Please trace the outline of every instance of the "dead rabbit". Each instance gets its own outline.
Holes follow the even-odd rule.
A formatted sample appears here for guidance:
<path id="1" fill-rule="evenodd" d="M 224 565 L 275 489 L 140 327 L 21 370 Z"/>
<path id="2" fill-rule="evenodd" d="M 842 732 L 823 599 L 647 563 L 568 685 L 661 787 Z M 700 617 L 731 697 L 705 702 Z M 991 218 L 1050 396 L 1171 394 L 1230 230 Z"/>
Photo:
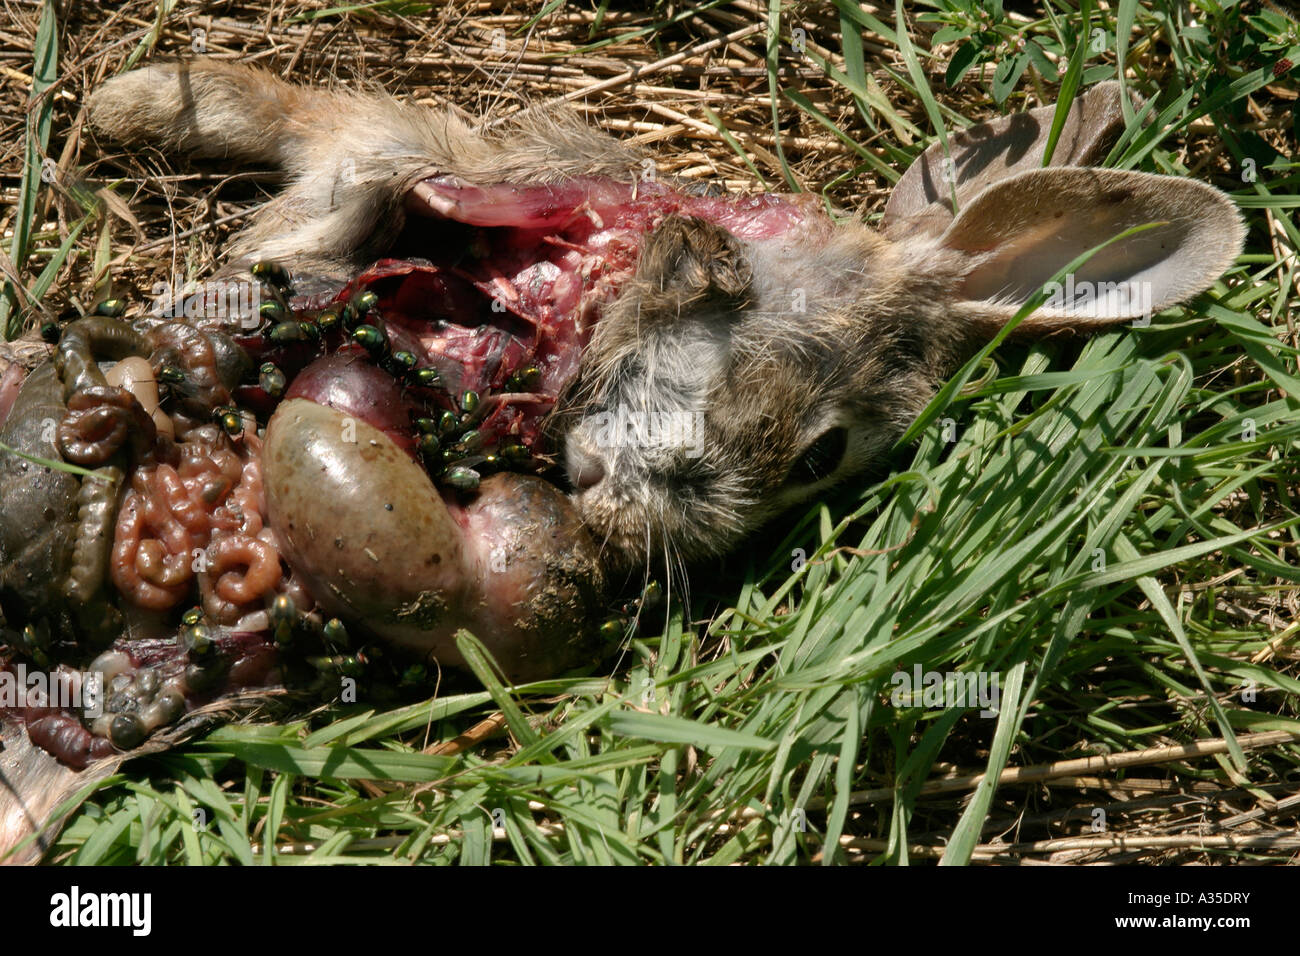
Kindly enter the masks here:
<path id="1" fill-rule="evenodd" d="M 1242 246 L 1244 228 L 1230 199 L 1204 182 L 1096 167 L 1123 129 L 1119 85 L 1103 82 L 1076 99 L 1048 168 L 1041 163 L 1054 105 L 980 124 L 954 136 L 948 157 L 938 143 L 915 162 L 895 188 L 878 231 L 854 220 L 833 225 L 808 204 L 792 222 L 735 228 L 724 217 L 670 213 L 650 225 L 631 274 L 607 300 L 556 412 L 574 503 L 599 538 L 632 563 L 669 553 L 691 559 L 728 551 L 775 514 L 869 468 L 888 449 L 959 362 L 994 335 L 1034 292 L 1076 256 L 1137 225 L 1162 223 L 1104 248 L 1069 278 L 1074 295 L 1050 301 L 1019 326 L 1019 336 L 1092 330 L 1181 303 L 1205 289 L 1230 265 Z M 406 221 L 463 218 L 459 198 L 465 188 L 578 184 L 589 192 L 637 180 L 642 160 L 609 137 L 562 116 L 526 113 L 512 125 L 479 132 L 452 115 L 370 93 L 328 91 L 291 85 L 261 70 L 211 60 L 148 67 L 108 80 L 89 100 L 90 121 L 103 137 L 240 163 L 271 162 L 284 167 L 287 188 L 259 212 L 231 249 L 232 266 L 271 258 L 303 274 L 345 277 L 391 249 Z M 698 423 L 692 444 L 608 440 L 606 423 L 620 409 Z"/>

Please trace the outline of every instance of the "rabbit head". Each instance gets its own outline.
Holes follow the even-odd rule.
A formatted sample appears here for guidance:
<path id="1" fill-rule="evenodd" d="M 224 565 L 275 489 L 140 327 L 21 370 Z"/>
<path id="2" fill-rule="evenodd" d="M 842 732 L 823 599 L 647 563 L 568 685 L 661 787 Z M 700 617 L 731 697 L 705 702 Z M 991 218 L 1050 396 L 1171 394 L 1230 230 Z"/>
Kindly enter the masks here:
<path id="1" fill-rule="evenodd" d="M 1073 164 L 1099 161 L 1124 127 L 1117 84 L 1101 84 L 1070 110 L 1051 167 L 1041 163 L 1054 106 L 976 126 L 957 137 L 947 156 L 935 146 L 914 164 L 891 195 L 880 234 L 854 222 L 817 233 L 746 242 L 700 220 L 669 218 L 652 234 L 643 251 L 636 279 L 606 312 L 582 361 L 581 373 L 556 415 L 565 437 L 566 463 L 580 512 L 614 550 L 638 560 L 675 556 L 691 559 L 730 550 L 772 516 L 876 465 L 957 365 L 999 331 L 1040 288 L 1076 257 L 1136 226 L 1160 224 L 1107 246 L 1066 279 L 1059 292 L 1017 328 L 1021 337 L 1093 330 L 1160 310 L 1202 292 L 1228 267 L 1241 247 L 1244 229 L 1228 197 L 1202 182 Z"/>

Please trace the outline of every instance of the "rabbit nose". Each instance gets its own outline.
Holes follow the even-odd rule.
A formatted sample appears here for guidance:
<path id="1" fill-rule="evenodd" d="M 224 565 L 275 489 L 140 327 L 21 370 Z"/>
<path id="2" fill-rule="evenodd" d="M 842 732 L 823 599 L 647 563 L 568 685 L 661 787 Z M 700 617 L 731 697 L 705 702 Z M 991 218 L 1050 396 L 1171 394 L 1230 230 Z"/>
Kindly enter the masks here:
<path id="1" fill-rule="evenodd" d="M 598 484 L 606 475 L 605 466 L 599 457 L 591 453 L 575 447 L 571 447 L 567 456 L 567 470 L 570 481 L 578 491 L 584 491 Z"/>

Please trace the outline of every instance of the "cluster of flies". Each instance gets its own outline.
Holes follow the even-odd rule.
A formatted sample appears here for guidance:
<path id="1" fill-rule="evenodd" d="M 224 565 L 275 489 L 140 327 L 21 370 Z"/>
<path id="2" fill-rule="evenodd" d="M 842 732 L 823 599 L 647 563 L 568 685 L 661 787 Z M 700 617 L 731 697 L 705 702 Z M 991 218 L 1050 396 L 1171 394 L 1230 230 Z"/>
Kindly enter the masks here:
<path id="1" fill-rule="evenodd" d="M 259 308 L 270 344 L 281 346 L 321 341 L 324 336 L 337 331 L 343 338 L 363 348 L 373 361 L 409 389 L 440 391 L 449 407 L 413 419 L 418 434 L 417 447 L 427 470 L 436 482 L 466 492 L 475 490 L 485 472 L 504 470 L 536 470 L 533 453 L 521 442 L 509 440 L 489 448 L 477 427 L 485 409 L 482 397 L 472 389 L 453 396 L 445 390 L 437 368 L 422 364 L 411 350 L 393 349 L 376 308 L 379 296 L 372 290 L 359 290 L 349 301 L 314 313 L 295 313 L 288 304 L 292 291 L 289 274 L 278 263 L 264 262 L 252 266 L 252 274 L 260 281 L 267 298 Z M 279 398 L 287 385 L 285 374 L 273 363 L 267 361 L 259 369 L 259 385 L 270 397 Z M 531 365 L 512 373 L 504 387 L 507 392 L 532 391 L 540 381 L 540 369 Z M 237 412 L 224 408 L 230 427 L 240 428 Z"/>

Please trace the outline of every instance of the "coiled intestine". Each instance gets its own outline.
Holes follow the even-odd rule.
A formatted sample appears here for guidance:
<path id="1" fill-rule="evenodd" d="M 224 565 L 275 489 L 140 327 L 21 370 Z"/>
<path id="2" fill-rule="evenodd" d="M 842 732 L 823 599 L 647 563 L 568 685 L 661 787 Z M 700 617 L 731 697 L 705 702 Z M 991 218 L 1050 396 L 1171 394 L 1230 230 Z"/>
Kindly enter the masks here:
<path id="1" fill-rule="evenodd" d="M 222 382 L 217 366 L 217 356 L 211 338 L 196 328 L 184 322 L 171 322 L 159 326 L 150 331 L 149 336 L 153 349 L 153 360 L 159 364 L 175 364 L 186 372 L 184 387 L 179 389 L 193 412 L 207 412 L 230 401 L 230 393 Z"/>
<path id="2" fill-rule="evenodd" d="M 117 520 L 111 564 L 112 582 L 123 595 L 140 607 L 158 611 L 174 608 L 191 595 L 196 584 L 205 613 L 217 623 L 234 624 L 247 612 L 261 606 L 268 595 L 285 586 L 278 544 L 264 524 L 264 501 L 260 455 L 262 443 L 249 427 L 234 444 L 215 425 L 191 429 L 177 448 L 177 464 L 149 461 L 135 469 Z"/>
<path id="3" fill-rule="evenodd" d="M 256 606 L 264 596 L 274 590 L 282 578 L 279 549 L 272 541 L 235 532 L 223 535 L 213 542 L 209 549 L 209 565 L 199 576 L 204 614 L 220 623 L 233 624 L 242 616 L 246 609 Z"/>
<path id="4" fill-rule="evenodd" d="M 106 385 L 90 385 L 73 392 L 67 402 L 67 411 L 56 432 L 59 451 L 66 460 L 85 466 L 98 466 L 108 461 L 129 438 L 140 452 L 148 449 L 154 442 L 156 427 L 149 415 L 144 412 L 132 393 L 125 389 Z"/>
<path id="5" fill-rule="evenodd" d="M 160 510 L 144 480 L 147 470 L 141 467 L 133 477 L 132 484 L 119 511 L 110 563 L 112 582 L 124 596 L 137 605 L 152 610 L 163 610 L 173 607 L 183 599 L 189 588 L 189 533 L 177 521 L 157 521 Z"/>

